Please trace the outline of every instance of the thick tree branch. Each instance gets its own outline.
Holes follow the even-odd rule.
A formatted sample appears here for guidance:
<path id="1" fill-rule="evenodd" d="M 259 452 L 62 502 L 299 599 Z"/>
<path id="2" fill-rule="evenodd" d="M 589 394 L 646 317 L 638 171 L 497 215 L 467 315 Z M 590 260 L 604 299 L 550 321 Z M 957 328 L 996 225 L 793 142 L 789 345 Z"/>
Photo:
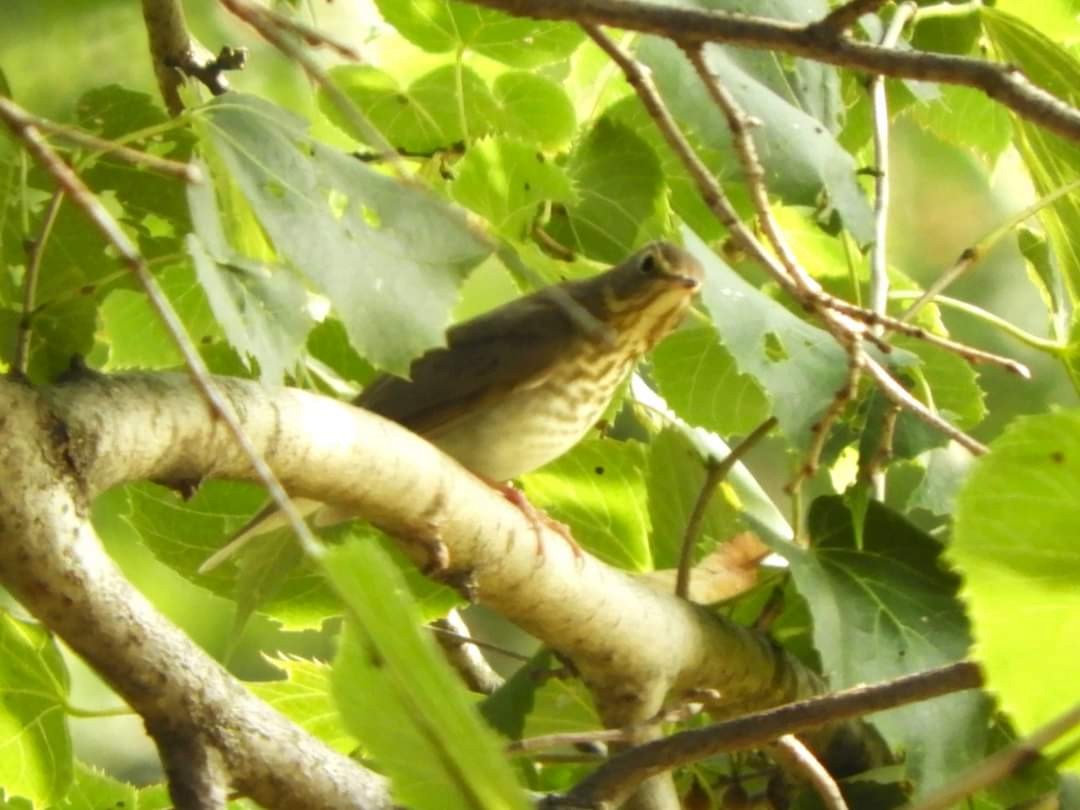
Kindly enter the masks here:
<path id="1" fill-rule="evenodd" d="M 200 730 L 183 723 L 175 723 L 169 729 L 148 723 L 148 729 L 157 746 L 166 776 L 170 794 L 176 810 L 225 810 L 227 803 L 224 768 L 217 753 L 211 745 L 204 744 Z"/>
<path id="2" fill-rule="evenodd" d="M 963 85 L 979 89 L 1021 116 L 1073 141 L 1080 141 L 1080 111 L 1027 80 L 1016 67 L 953 55 L 883 48 L 836 35 L 834 27 L 815 23 L 806 25 L 692 7 L 663 5 L 637 0 L 468 0 L 474 4 L 502 10 L 514 15 L 544 19 L 571 20 L 591 25 L 605 25 L 667 37 L 685 46 L 708 42 L 724 43 L 759 49 L 765 49 L 886 76 Z"/>
<path id="3" fill-rule="evenodd" d="M 559 534 L 534 523 L 504 497 L 408 430 L 349 405 L 289 388 L 270 394 L 253 382 L 218 377 L 217 384 L 254 445 L 293 495 L 318 499 L 356 511 L 400 538 L 441 541 L 449 550 L 451 569 L 472 575 L 481 600 L 571 659 L 601 703 L 618 704 L 701 688 L 716 688 L 728 701 L 763 706 L 815 693 L 819 687 L 815 676 L 762 637 L 652 588 L 586 555 L 579 560 Z M 89 497 L 119 483 L 142 480 L 188 482 L 208 477 L 254 480 L 250 461 L 220 420 L 207 419 L 205 405 L 188 379 L 180 375 L 135 375 L 85 379 L 47 389 L 45 394 L 69 438 L 68 452 Z M 422 544 L 406 544 L 420 556 L 425 553 Z M 544 554 L 536 554 L 538 530 Z"/>
<path id="4" fill-rule="evenodd" d="M 165 619 L 130 585 L 104 551 L 89 521 L 89 501 L 102 479 L 82 465 L 104 450 L 126 453 L 132 460 L 139 458 L 140 431 L 169 424 L 169 408 L 162 401 L 127 431 L 119 421 L 110 425 L 111 439 L 88 432 L 96 422 L 94 414 L 75 415 L 79 410 L 120 406 L 123 391 L 87 382 L 100 396 L 81 405 L 75 393 L 87 387 L 77 383 L 59 390 L 55 411 L 39 394 L 18 383 L 0 379 L 0 582 L 31 612 L 82 657 L 139 713 L 160 746 L 167 766 L 181 748 L 212 749 L 235 788 L 271 809 L 390 808 L 385 782 L 309 736 L 252 695 L 177 628 Z M 192 393 L 185 403 L 188 418 L 213 424 L 198 394 Z M 217 766 L 207 766 L 192 783 L 196 796 L 213 796 L 203 789 L 216 778 Z M 115 474 L 126 464 L 121 457 L 90 464 Z"/>

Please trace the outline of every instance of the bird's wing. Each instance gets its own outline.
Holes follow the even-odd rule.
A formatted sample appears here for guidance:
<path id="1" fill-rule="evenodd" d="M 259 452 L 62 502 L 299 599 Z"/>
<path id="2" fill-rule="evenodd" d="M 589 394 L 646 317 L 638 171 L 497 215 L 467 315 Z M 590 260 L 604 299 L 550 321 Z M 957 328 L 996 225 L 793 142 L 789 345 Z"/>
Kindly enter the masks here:
<path id="1" fill-rule="evenodd" d="M 452 328 L 447 334 L 447 347 L 431 350 L 412 363 L 410 380 L 388 375 L 379 376 L 354 400 L 356 404 L 399 423 L 420 434 L 431 437 L 453 425 L 462 415 L 475 413 L 510 392 L 542 384 L 551 373 L 558 357 L 580 338 L 580 331 L 562 307 L 550 297 L 533 295 L 518 300 Z"/>

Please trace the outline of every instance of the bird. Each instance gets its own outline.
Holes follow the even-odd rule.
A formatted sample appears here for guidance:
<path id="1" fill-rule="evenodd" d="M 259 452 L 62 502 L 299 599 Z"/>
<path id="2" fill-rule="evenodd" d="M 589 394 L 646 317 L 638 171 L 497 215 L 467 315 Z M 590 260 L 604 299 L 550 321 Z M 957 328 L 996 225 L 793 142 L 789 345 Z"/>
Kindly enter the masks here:
<path id="1" fill-rule="evenodd" d="M 395 422 L 422 436 L 475 475 L 497 487 L 532 517 L 531 507 L 503 483 L 541 467 L 572 449 L 600 419 L 618 388 L 641 357 L 679 325 L 705 276 L 701 263 L 687 251 L 669 242 L 656 240 L 615 266 L 592 277 L 553 284 L 449 328 L 445 346 L 432 349 L 412 362 L 408 379 L 386 373 L 376 377 L 352 403 Z M 268 504 L 199 568 L 203 574 L 213 569 L 254 536 L 268 532 L 274 507 Z"/>

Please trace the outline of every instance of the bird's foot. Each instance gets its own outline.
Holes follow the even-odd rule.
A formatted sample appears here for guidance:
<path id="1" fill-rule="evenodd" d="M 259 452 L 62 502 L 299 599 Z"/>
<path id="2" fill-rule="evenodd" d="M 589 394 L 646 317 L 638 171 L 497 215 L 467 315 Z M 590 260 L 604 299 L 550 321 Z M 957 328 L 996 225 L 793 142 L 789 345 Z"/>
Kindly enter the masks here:
<path id="1" fill-rule="evenodd" d="M 454 570 L 446 569 L 433 575 L 433 579 L 454 590 L 470 605 L 475 604 L 478 599 L 479 586 L 475 576 L 475 572 L 471 569 L 464 569 Z"/>
<path id="2" fill-rule="evenodd" d="M 541 557 L 545 556 L 545 551 L 543 543 L 542 527 L 547 527 L 561 536 L 566 542 L 574 555 L 576 564 L 580 567 L 584 562 L 585 554 L 579 544 L 574 540 L 570 528 L 565 524 L 554 519 L 543 510 L 533 505 L 520 490 L 509 483 L 496 483 L 492 484 L 506 499 L 517 507 L 530 522 L 534 530 L 536 538 L 536 554 Z"/>

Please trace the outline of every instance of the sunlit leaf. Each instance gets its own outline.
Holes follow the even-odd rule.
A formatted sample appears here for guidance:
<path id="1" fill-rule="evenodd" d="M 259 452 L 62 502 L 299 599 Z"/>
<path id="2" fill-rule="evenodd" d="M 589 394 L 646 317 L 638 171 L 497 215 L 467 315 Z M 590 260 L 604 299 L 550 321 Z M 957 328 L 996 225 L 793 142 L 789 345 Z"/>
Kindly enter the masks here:
<path id="1" fill-rule="evenodd" d="M 1029 733 L 1074 704 L 1080 662 L 1074 641 L 1080 629 L 1080 593 L 1075 586 L 1080 574 L 1076 540 L 1080 517 L 1080 414 L 1073 410 L 1020 418 L 990 445 L 990 453 L 976 463 L 957 499 L 954 537 L 948 555 L 964 577 L 964 597 L 974 622 L 975 654 L 987 670 L 988 683 L 1023 733 Z M 1038 688 L 1032 688 L 1032 662 L 1053 650 L 1053 666 L 1038 667 Z"/>
<path id="2" fill-rule="evenodd" d="M 5 611 L 0 611 L 0 786 L 8 795 L 19 796 L 44 805 L 51 804 L 63 796 L 72 782 L 74 764 L 70 734 L 66 723 L 65 712 L 69 689 L 69 677 L 59 649 L 48 630 L 40 625 L 20 620 Z"/>
<path id="3" fill-rule="evenodd" d="M 489 250 L 458 215 L 430 194 L 399 182 L 308 138 L 303 121 L 261 100 L 241 95 L 228 95 L 211 102 L 205 109 L 208 136 L 258 217 L 275 249 L 331 301 L 354 346 L 375 365 L 404 374 L 412 358 L 442 341 L 459 285 L 469 269 L 483 259 Z"/>

